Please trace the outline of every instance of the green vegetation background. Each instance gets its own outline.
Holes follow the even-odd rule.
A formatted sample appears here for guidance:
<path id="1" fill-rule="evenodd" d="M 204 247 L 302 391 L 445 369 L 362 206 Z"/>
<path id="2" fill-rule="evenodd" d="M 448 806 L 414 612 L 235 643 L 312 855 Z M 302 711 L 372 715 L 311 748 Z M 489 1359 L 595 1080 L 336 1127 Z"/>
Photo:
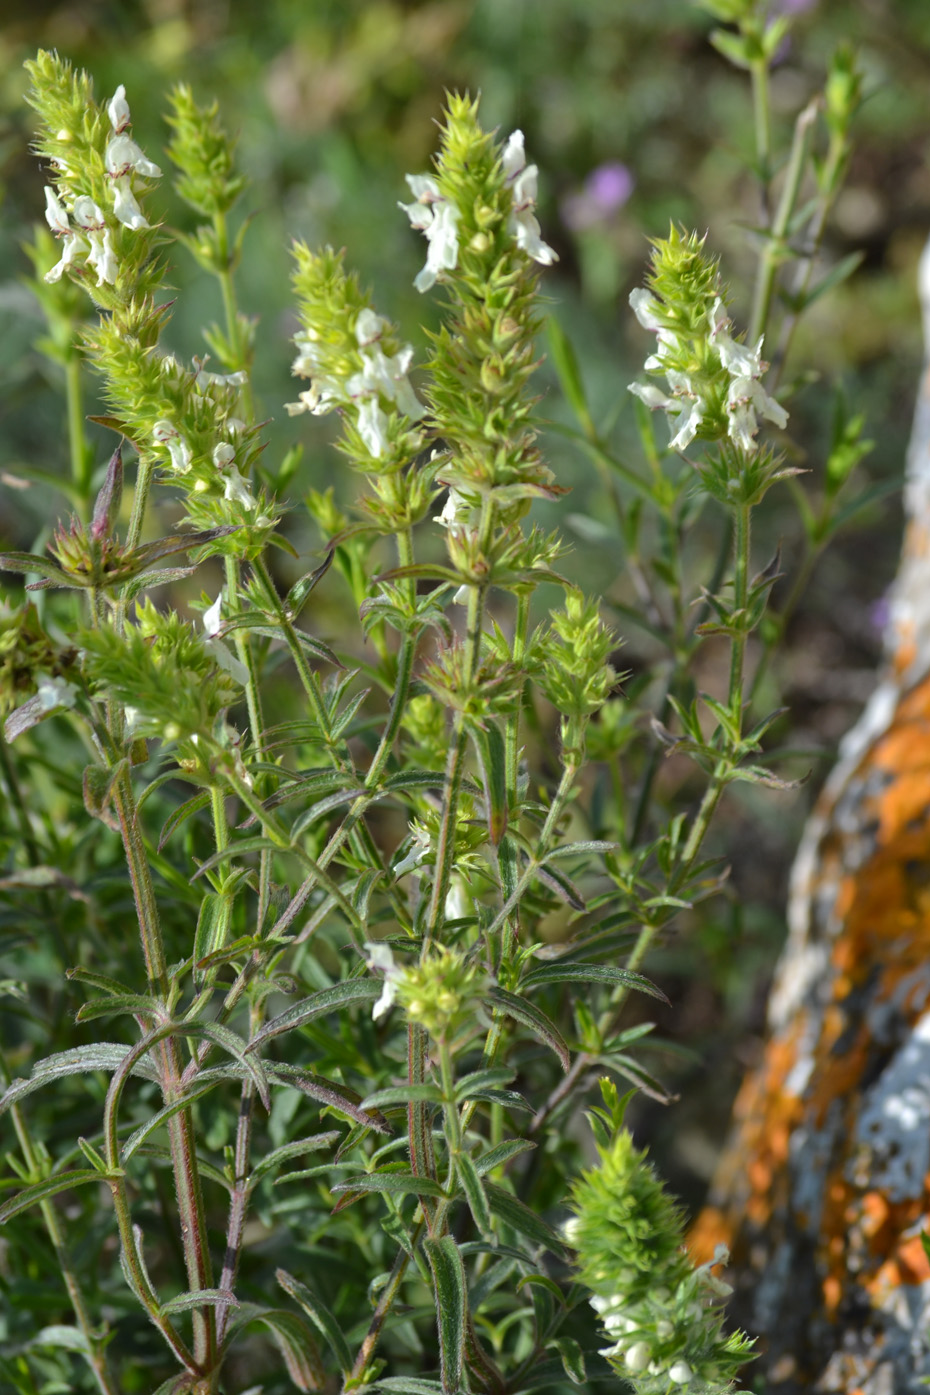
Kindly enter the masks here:
<path id="1" fill-rule="evenodd" d="M 663 234 L 671 219 L 704 231 L 729 270 L 737 324 L 745 319 L 756 208 L 748 85 L 707 43 L 711 19 L 690 0 L 270 0 L 254 5 L 225 0 L 4 1 L 0 19 L 0 544 L 37 550 L 66 499 L 22 480 L 23 466 L 67 474 L 67 448 L 59 383 L 33 344 L 42 331 L 38 308 L 22 281 L 29 265 L 20 245 L 41 215 L 43 176 L 31 154 L 22 62 L 40 46 L 55 48 L 92 72 L 102 97 L 126 83 L 139 143 L 157 160 L 166 136 L 163 93 L 178 79 L 191 84 L 199 100 L 217 97 L 251 183 L 243 205 L 253 217 L 241 274 L 241 304 L 259 317 L 256 389 L 269 425 L 269 460 L 301 438 L 307 450 L 291 496 L 330 484 L 348 502 L 354 486 L 330 445 L 333 422 L 285 417 L 293 329 L 286 250 L 291 238 L 343 246 L 385 311 L 422 350 L 418 325 L 435 311 L 412 287 L 423 246 L 394 205 L 407 194 L 403 174 L 427 170 L 445 90 L 481 92 L 484 125 L 524 129 L 529 155 L 540 167 L 540 218 L 561 260 L 544 281 L 551 308 L 575 344 L 598 421 L 614 420 L 617 441 L 633 450 L 632 405 L 625 386 L 639 370 L 647 346 L 625 302 L 644 272 L 648 236 Z M 699 1202 L 740 1074 L 758 1050 L 768 973 L 782 935 L 787 872 L 803 818 L 836 746 L 870 690 L 880 651 L 882 599 L 894 573 L 900 533 L 900 504 L 892 491 L 821 562 L 791 628 L 777 682 L 794 718 L 789 744 L 807 751 L 813 778 L 799 796 L 744 789 L 730 798 L 717 834 L 718 846 L 733 869 L 732 892 L 681 929 L 650 966 L 673 1000 L 660 1028 L 683 1052 L 665 1071 L 682 1099 L 668 1108 L 640 1100 L 634 1120 L 665 1175 L 692 1205 Z M 810 379 L 790 404 L 806 487 L 816 496 L 829 433 L 828 380 L 838 376 L 876 444 L 864 472 L 876 484 L 900 479 L 921 352 L 914 277 L 930 219 L 930 9 L 925 0 L 781 0 L 801 14 L 772 84 L 783 149 L 790 121 L 819 83 L 827 57 L 841 38 L 855 42 L 869 82 L 851 174 L 826 242 L 829 261 L 863 249 L 860 271 L 807 319 L 792 368 Z M 570 443 L 549 429 L 544 445 L 557 477 L 574 491 L 559 517 L 576 544 L 566 568 L 588 591 L 632 603 L 614 540 L 596 525 L 607 509 L 596 475 Z M 220 312 L 191 259 L 171 268 L 179 299 L 168 337 L 179 356 L 204 352 L 201 329 Z M 759 565 L 780 538 L 790 577 L 799 526 L 785 490 L 757 544 Z M 625 165 L 633 190 L 622 205 L 599 213 L 588 182 L 599 169 Z M 569 420 L 551 370 L 542 366 L 542 418 Z M 325 638 L 347 622 L 332 587 L 315 619 Z M 192 220 L 163 180 L 158 192 L 167 222 L 188 230 Z M 646 641 L 624 623 L 623 667 L 635 671 Z M 290 533 L 302 555 L 318 544 L 298 506 Z M 101 465 L 112 447 L 99 432 Z"/>

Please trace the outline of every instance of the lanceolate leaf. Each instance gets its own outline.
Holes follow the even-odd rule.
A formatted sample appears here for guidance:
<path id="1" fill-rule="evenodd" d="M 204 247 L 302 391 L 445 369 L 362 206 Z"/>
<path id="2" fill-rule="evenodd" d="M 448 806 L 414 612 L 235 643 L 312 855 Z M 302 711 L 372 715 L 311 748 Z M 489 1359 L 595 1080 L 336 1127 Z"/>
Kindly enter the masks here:
<path id="1" fill-rule="evenodd" d="M 492 1212 L 506 1225 L 517 1231 L 536 1244 L 543 1246 L 556 1253 L 563 1253 L 567 1248 L 555 1231 L 534 1212 L 510 1192 L 492 1183 L 485 1183 L 486 1191 Z"/>
<path id="2" fill-rule="evenodd" d="M 498 987 L 490 989 L 488 996 L 492 1005 L 526 1026 L 555 1052 L 565 1070 L 569 1070 L 570 1056 L 567 1045 L 555 1025 L 546 1014 L 525 999 Z"/>
<path id="3" fill-rule="evenodd" d="M 388 1088 L 378 1091 L 362 1100 L 362 1107 L 367 1108 L 372 1107 L 383 1108 L 411 1103 L 431 1103 L 441 1104 L 443 1099 L 442 1091 L 439 1087 L 425 1084 L 415 1084 Z"/>
<path id="4" fill-rule="evenodd" d="M 153 1001 L 143 995 L 133 994 L 127 994 L 104 998 L 92 999 L 83 1004 L 76 1015 L 76 1022 L 83 1022 L 121 1014 L 152 1015 L 154 1006 Z"/>
<path id="5" fill-rule="evenodd" d="M 240 1303 L 231 1291 L 222 1289 L 202 1289 L 182 1293 L 161 1305 L 161 1316 L 169 1316 L 179 1312 L 185 1312 L 205 1306 L 231 1306 L 238 1307 Z"/>
<path id="6" fill-rule="evenodd" d="M 476 1165 L 470 1156 L 463 1151 L 456 1154 L 454 1159 L 456 1172 L 462 1187 L 472 1217 L 481 1235 L 488 1240 L 493 1240 L 493 1229 L 489 1204 Z"/>
<path id="7" fill-rule="evenodd" d="M 30 1207 L 63 1191 L 95 1181 L 101 1182 L 101 1174 L 95 1169 L 79 1169 L 50 1177 L 25 1188 L 0 1206 L 0 1226 L 13 1216 Z"/>
<path id="8" fill-rule="evenodd" d="M 325 1373 L 316 1343 L 304 1319 L 297 1314 L 287 1310 L 266 1308 L 251 1304 L 242 1304 L 228 1330 L 235 1330 L 258 1322 L 266 1327 L 278 1347 L 285 1362 L 290 1378 L 301 1393 L 323 1389 L 325 1381 Z"/>
<path id="9" fill-rule="evenodd" d="M 427 1239 L 422 1244 L 432 1273 L 435 1291 L 440 1348 L 442 1388 L 446 1395 L 456 1395 L 461 1388 L 464 1362 L 467 1310 L 467 1287 L 463 1262 L 455 1242 L 449 1234 L 439 1240 Z"/>
<path id="10" fill-rule="evenodd" d="M 344 1376 L 348 1376 L 352 1368 L 352 1357 L 340 1325 L 327 1305 L 308 1287 L 283 1269 L 277 1269 L 275 1276 L 277 1281 L 287 1294 L 300 1306 L 326 1339 Z"/>
<path id="11" fill-rule="evenodd" d="M 433 1179 L 415 1174 L 409 1168 L 401 1171 L 365 1174 L 347 1181 L 336 1184 L 330 1189 L 335 1193 L 353 1193 L 374 1192 L 395 1195 L 411 1194 L 441 1198 L 445 1198 L 445 1192 L 439 1183 Z"/>
<path id="12" fill-rule="evenodd" d="M 168 840 L 180 825 L 188 818 L 210 804 L 210 792 L 201 792 L 183 803 L 169 815 L 162 828 L 158 844 L 158 851 L 161 852 Z"/>
<path id="13" fill-rule="evenodd" d="M 335 1130 L 295 1140 L 272 1150 L 258 1163 L 251 1174 L 250 1185 L 253 1186 L 264 1177 L 291 1158 L 333 1146 L 340 1140 L 341 1135 Z"/>
<path id="14" fill-rule="evenodd" d="M 475 1159 L 475 1166 L 479 1175 L 483 1176 L 517 1156 L 527 1151 L 533 1150 L 536 1146 L 531 1140 L 508 1140 L 501 1143 L 480 1157 Z"/>
<path id="15" fill-rule="evenodd" d="M 70 1075 L 99 1071 L 110 1073 L 118 1069 L 131 1048 L 123 1044 L 109 1043 L 95 1043 L 54 1054 L 35 1064 L 30 1079 L 14 1079 L 0 1100 L 0 1114 L 24 1097 L 53 1080 Z M 132 1074 L 156 1081 L 157 1076 L 153 1063 L 144 1056 L 133 1065 Z"/>
<path id="16" fill-rule="evenodd" d="M 366 1110 L 360 1107 L 359 1096 L 347 1086 L 337 1084 L 323 1077 L 289 1064 L 268 1062 L 265 1067 L 268 1077 L 273 1083 L 293 1086 L 318 1102 L 364 1126 L 385 1134 L 390 1134 L 390 1127 L 382 1115 L 375 1109 Z"/>
<path id="17" fill-rule="evenodd" d="M 521 988 L 525 990 L 561 982 L 584 982 L 609 984 L 613 986 L 620 985 L 644 992 L 668 1003 L 666 995 L 646 978 L 640 974 L 614 967 L 573 962 L 564 964 L 557 961 L 544 964 L 532 970 L 521 982 Z"/>
<path id="18" fill-rule="evenodd" d="M 329 988 L 320 990 L 290 1007 L 266 1024 L 246 1048 L 250 1052 L 266 1041 L 312 1021 L 318 1017 L 356 1003 L 371 1001 L 381 995 L 381 984 L 368 978 L 346 980 Z"/>

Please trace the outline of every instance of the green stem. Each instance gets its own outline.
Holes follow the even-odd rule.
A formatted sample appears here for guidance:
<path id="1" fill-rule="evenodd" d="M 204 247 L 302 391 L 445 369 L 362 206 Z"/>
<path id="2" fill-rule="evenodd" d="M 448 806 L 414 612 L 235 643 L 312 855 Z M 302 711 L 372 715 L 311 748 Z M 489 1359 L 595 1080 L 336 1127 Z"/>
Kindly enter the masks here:
<path id="1" fill-rule="evenodd" d="M 443 806 L 436 850 L 435 870 L 423 947 L 424 954 L 436 934 L 443 917 L 454 865 L 454 846 L 459 797 L 464 776 L 468 739 L 465 712 L 460 707 L 456 712 L 453 730 L 453 738 L 447 762 Z M 465 683 L 468 688 L 473 684 L 480 660 L 480 646 L 487 587 L 473 584 L 469 589 L 464 660 Z M 492 496 L 486 495 L 483 500 L 479 531 L 479 550 L 482 555 L 488 555 L 494 530 L 495 508 Z"/>
<path id="2" fill-rule="evenodd" d="M 85 521 L 89 517 L 92 470 L 90 453 L 85 438 L 81 375 L 81 356 L 73 347 L 65 366 L 66 409 L 72 479 L 81 500 L 81 513 Z"/>
<path id="3" fill-rule="evenodd" d="M 771 177 L 771 122 L 768 59 L 763 58 L 754 62 L 751 69 L 756 158 L 760 176 L 763 184 L 763 202 L 767 203 L 768 188 Z"/>
<path id="4" fill-rule="evenodd" d="M 101 1395 L 119 1395 L 119 1389 L 110 1370 L 104 1340 L 106 1333 L 95 1330 L 85 1298 L 71 1263 L 57 1211 L 48 1198 L 38 1204 L 55 1255 L 56 1265 L 61 1275 L 73 1310 L 76 1323 L 86 1341 L 85 1357 L 92 1371 Z M 13 1104 L 10 1109 L 14 1129 L 30 1182 L 39 1182 L 43 1174 L 38 1154 L 34 1146 L 25 1118 L 19 1105 Z M 0 1083 L 6 1088 L 11 1082 L 11 1076 L 4 1057 L 0 1051 Z"/>
<path id="5" fill-rule="evenodd" d="M 741 726 L 743 699 L 743 675 L 747 636 L 747 612 L 751 514 L 750 505 L 742 504 L 735 509 L 734 551 L 734 601 L 733 612 L 737 630 L 732 641 L 728 700 L 731 716 L 735 725 Z"/>
<path id="6" fill-rule="evenodd" d="M 817 102 L 812 102 L 799 115 L 797 119 L 783 187 L 776 215 L 765 241 L 759 264 L 754 292 L 753 307 L 747 343 L 753 345 L 766 333 L 778 271 L 785 258 L 787 236 L 797 205 L 801 183 L 807 162 L 811 134 L 817 111 Z"/>
<path id="7" fill-rule="evenodd" d="M 169 986 L 166 960 L 156 900 L 135 803 L 127 763 L 114 785 L 114 803 L 118 816 L 132 884 L 150 993 L 163 1003 L 167 999 Z M 196 1156 L 194 1126 L 190 1109 L 185 1109 L 168 1121 L 169 1142 L 174 1171 L 181 1231 L 189 1289 L 196 1290 L 212 1287 L 212 1272 L 203 1199 Z M 215 1310 L 208 1305 L 193 1312 L 194 1360 L 202 1371 L 213 1372 L 217 1358 Z M 160 1083 L 165 1104 L 172 1104 L 182 1090 L 182 1073 L 177 1042 L 168 1037 L 159 1045 L 158 1056 Z"/>

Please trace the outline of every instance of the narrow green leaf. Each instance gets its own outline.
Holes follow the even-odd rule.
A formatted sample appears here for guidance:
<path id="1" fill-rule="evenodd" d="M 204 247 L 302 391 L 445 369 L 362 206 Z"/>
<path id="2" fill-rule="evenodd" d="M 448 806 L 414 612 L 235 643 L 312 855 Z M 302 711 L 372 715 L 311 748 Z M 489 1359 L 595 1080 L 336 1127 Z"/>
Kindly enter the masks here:
<path id="1" fill-rule="evenodd" d="M 361 1103 L 362 1108 L 383 1108 L 411 1103 L 443 1103 L 442 1090 L 437 1086 L 421 1084 L 391 1087 L 378 1091 L 364 1098 Z"/>
<path id="2" fill-rule="evenodd" d="M 323 1015 L 361 1002 L 370 1001 L 380 996 L 382 985 L 369 977 L 345 980 L 329 988 L 320 990 L 290 1007 L 267 1023 L 245 1049 L 251 1052 L 267 1040 L 304 1025 Z"/>
<path id="3" fill-rule="evenodd" d="M 305 1137 L 277 1147 L 261 1159 L 251 1174 L 250 1186 L 254 1186 L 257 1182 L 291 1158 L 329 1147 L 338 1142 L 341 1136 L 337 1130 Z"/>
<path id="4" fill-rule="evenodd" d="M 433 1179 L 415 1174 L 409 1168 L 401 1171 L 365 1174 L 345 1182 L 338 1183 L 331 1188 L 333 1193 L 384 1193 L 392 1195 L 410 1194 L 440 1198 L 445 1198 L 446 1194 L 440 1184 Z"/>
<path id="5" fill-rule="evenodd" d="M 528 1028 L 556 1053 L 565 1071 L 570 1067 L 570 1056 L 567 1046 L 555 1025 L 547 1015 L 527 1000 L 499 987 L 495 987 L 489 990 L 488 997 L 492 1006 L 512 1017 Z"/>
<path id="6" fill-rule="evenodd" d="M 585 1362 L 583 1351 L 575 1339 L 564 1336 L 550 1339 L 546 1344 L 547 1349 L 553 1349 L 557 1351 L 561 1359 L 566 1374 L 574 1384 L 584 1384 L 586 1380 Z"/>
<path id="7" fill-rule="evenodd" d="M 344 804 L 350 803 L 355 799 L 367 793 L 365 787 L 356 787 L 339 791 L 319 801 L 299 815 L 289 831 L 289 836 L 293 840 L 301 835 L 316 822 Z M 336 739 L 337 734 L 334 730 L 332 739 Z"/>
<path id="8" fill-rule="evenodd" d="M 490 840 L 494 846 L 499 845 L 507 829 L 508 815 L 508 801 L 506 781 L 506 757 L 503 735 L 497 723 L 489 718 L 482 729 L 477 729 L 472 735 L 482 775 Z"/>
<path id="9" fill-rule="evenodd" d="M 51 1347 L 73 1351 L 88 1357 L 92 1354 L 92 1349 L 85 1334 L 77 1327 L 65 1325 L 51 1325 L 41 1329 L 27 1345 L 31 1348 Z"/>
<path id="10" fill-rule="evenodd" d="M 533 1108 L 519 1092 L 490 1088 L 476 1088 L 471 1090 L 465 1098 L 472 1100 L 494 1104 L 498 1104 L 505 1108 L 531 1113 L 535 1112 Z"/>
<path id="11" fill-rule="evenodd" d="M 517 1231 L 536 1244 L 544 1246 L 554 1253 L 565 1253 L 567 1248 L 564 1242 L 554 1230 L 534 1212 L 510 1192 L 493 1183 L 486 1183 L 486 1192 L 492 1212 L 506 1225 Z"/>
<path id="12" fill-rule="evenodd" d="M 103 998 L 92 999 L 82 1005 L 75 1017 L 76 1022 L 84 1022 L 115 1015 L 128 1014 L 152 1016 L 155 1005 L 151 999 L 143 995 L 129 993 Z"/>
<path id="13" fill-rule="evenodd" d="M 614 851 L 619 847 L 618 843 L 597 839 L 576 841 L 556 847 L 546 854 L 547 861 L 579 855 L 586 855 L 592 852 L 605 852 Z"/>
<path id="14" fill-rule="evenodd" d="M 278 1062 L 273 1064 L 269 1062 L 265 1065 L 267 1073 L 272 1083 L 292 1086 L 325 1106 L 367 1128 L 389 1135 L 391 1131 L 384 1117 L 376 1111 L 366 1111 L 361 1108 L 359 1102 L 360 1097 L 350 1087 L 336 1083 L 298 1067 Z"/>
<path id="15" fill-rule="evenodd" d="M 345 1377 L 351 1373 L 353 1363 L 351 1354 L 340 1325 L 329 1308 L 315 1293 L 285 1270 L 280 1268 L 275 1273 L 276 1281 L 292 1299 L 299 1304 L 327 1341 Z"/>
<path id="16" fill-rule="evenodd" d="M 620 985 L 644 992 L 665 1002 L 669 1001 L 665 994 L 645 977 L 635 972 L 609 966 L 574 962 L 565 964 L 556 961 L 543 964 L 531 971 L 521 982 L 521 989 L 528 990 L 553 983 L 568 982 L 584 982 L 609 984 L 613 986 Z"/>
<path id="17" fill-rule="evenodd" d="M 462 1151 L 454 1155 L 455 1168 L 469 1208 L 478 1230 L 485 1239 L 493 1240 L 494 1236 L 489 1204 L 476 1166 L 470 1155 Z"/>
<path id="18" fill-rule="evenodd" d="M 210 804 L 211 797 L 209 792 L 202 792 L 185 801 L 169 815 L 162 828 L 158 843 L 157 849 L 160 853 L 169 839 L 179 826 L 190 817 Z"/>
<path id="19" fill-rule="evenodd" d="M 584 911 L 586 907 L 581 893 L 571 880 L 561 870 L 557 869 L 546 862 L 536 867 L 536 876 L 547 886 L 576 911 Z"/>
<path id="20" fill-rule="evenodd" d="M 87 984 L 109 994 L 116 996 L 130 995 L 132 989 L 114 979 L 81 966 L 76 966 L 66 970 L 66 977 L 70 980 L 81 983 Z"/>
<path id="21" fill-rule="evenodd" d="M 504 1141 L 481 1156 L 474 1160 L 476 1170 L 481 1177 L 517 1156 L 525 1152 L 533 1150 L 537 1145 L 528 1139 Z"/>
<path id="22" fill-rule="evenodd" d="M 550 314 L 546 320 L 546 328 L 552 362 L 556 370 L 563 392 L 586 434 L 594 434 L 594 429 L 581 378 L 580 370 L 573 346 L 556 318 Z"/>
<path id="23" fill-rule="evenodd" d="M 101 1181 L 101 1174 L 95 1169 L 78 1169 L 61 1174 L 57 1174 L 25 1188 L 0 1206 L 0 1225 L 4 1224 L 15 1215 L 38 1203 L 62 1192 L 88 1183 Z"/>
<path id="24" fill-rule="evenodd" d="M 492 1067 L 475 1071 L 465 1075 L 456 1082 L 455 1091 L 455 1099 L 458 1104 L 471 1097 L 471 1091 L 488 1087 L 497 1087 L 509 1084 L 514 1079 L 516 1072 L 512 1069 L 505 1067 Z"/>
<path id="25" fill-rule="evenodd" d="M 234 858 L 256 852 L 270 851 L 275 852 L 280 850 L 277 844 L 262 836 L 253 836 L 231 844 L 215 853 L 199 866 L 197 870 L 190 879 L 192 883 L 216 867 Z"/>
<path id="26" fill-rule="evenodd" d="M 442 1395 L 443 1387 L 440 1382 L 411 1376 L 400 1376 L 381 1379 L 371 1383 L 370 1388 L 394 1392 L 394 1395 Z"/>
<path id="27" fill-rule="evenodd" d="M 285 608 L 291 619 L 296 619 L 302 607 L 313 590 L 329 569 L 332 563 L 334 554 L 334 549 L 331 545 L 326 553 L 323 561 L 318 567 L 299 578 L 290 588 L 285 599 Z"/>
<path id="28" fill-rule="evenodd" d="M 207 892 L 201 901 L 194 938 L 193 955 L 195 988 L 201 987 L 209 967 L 211 956 L 220 951 L 226 940 L 233 909 L 233 896 L 227 892 Z"/>
<path id="29" fill-rule="evenodd" d="M 447 1235 L 438 1240 L 428 1238 L 424 1240 L 423 1247 L 432 1274 L 435 1292 L 440 1350 L 442 1388 L 446 1395 L 457 1395 L 462 1386 L 467 1318 L 467 1287 L 464 1266 L 453 1236 Z"/>
<path id="30" fill-rule="evenodd" d="M 22 574 L 34 573 L 62 585 L 75 586 L 79 584 L 54 561 L 43 556 L 16 551 L 0 553 L 0 569 Z"/>
<path id="31" fill-rule="evenodd" d="M 428 788 L 443 788 L 446 782 L 444 772 L 439 772 L 420 769 L 410 769 L 392 775 L 385 780 L 381 786 L 382 792 L 399 792 L 409 789 Z"/>
<path id="32" fill-rule="evenodd" d="M 76 1074 L 99 1071 L 110 1073 L 118 1069 L 131 1048 L 123 1044 L 105 1043 L 94 1043 L 65 1051 L 43 1059 L 34 1065 L 32 1075 L 27 1079 L 15 1079 L 0 1099 L 0 1114 L 24 1097 L 53 1080 Z M 151 1080 L 157 1080 L 157 1075 L 152 1062 L 144 1056 L 132 1067 L 132 1074 Z"/>
<path id="33" fill-rule="evenodd" d="M 161 1305 L 159 1314 L 163 1317 L 207 1306 L 219 1307 L 228 1306 L 239 1307 L 239 1301 L 230 1290 L 212 1289 L 193 1290 L 182 1293 Z"/>
<path id="34" fill-rule="evenodd" d="M 288 1310 L 264 1308 L 257 1305 L 243 1303 L 229 1329 L 236 1330 L 257 1322 L 266 1327 L 282 1355 L 290 1378 L 301 1392 L 308 1392 L 322 1389 L 325 1383 L 325 1373 L 316 1343 L 303 1318 Z"/>

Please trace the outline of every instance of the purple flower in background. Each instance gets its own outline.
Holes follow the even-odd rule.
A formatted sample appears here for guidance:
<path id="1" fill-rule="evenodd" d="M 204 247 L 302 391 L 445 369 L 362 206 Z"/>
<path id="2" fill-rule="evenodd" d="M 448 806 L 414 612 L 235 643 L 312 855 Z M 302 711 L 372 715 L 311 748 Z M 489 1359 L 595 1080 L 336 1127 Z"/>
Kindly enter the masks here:
<path id="1" fill-rule="evenodd" d="M 561 210 L 563 222 L 573 231 L 581 231 L 605 222 L 628 201 L 636 181 L 626 165 L 616 160 L 600 165 L 593 170 L 586 180 L 583 189 L 562 199 Z"/>
<path id="2" fill-rule="evenodd" d="M 812 9 L 818 0 L 774 0 L 772 11 L 773 15 L 784 14 L 800 14 Z"/>

